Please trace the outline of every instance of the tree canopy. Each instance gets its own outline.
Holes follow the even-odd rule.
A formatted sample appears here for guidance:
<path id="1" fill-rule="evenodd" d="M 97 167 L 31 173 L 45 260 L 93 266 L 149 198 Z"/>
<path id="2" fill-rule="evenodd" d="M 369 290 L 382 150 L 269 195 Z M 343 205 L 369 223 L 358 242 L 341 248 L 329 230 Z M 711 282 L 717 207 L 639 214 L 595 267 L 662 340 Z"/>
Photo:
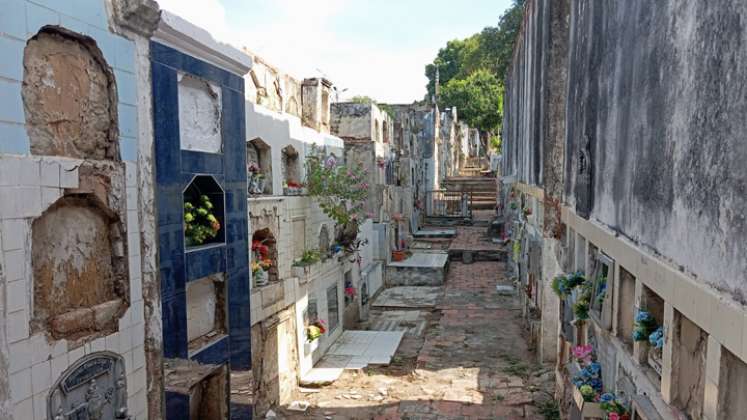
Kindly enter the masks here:
<path id="1" fill-rule="evenodd" d="M 502 117 L 502 101 L 504 80 L 511 61 L 514 43 L 522 23 L 524 0 L 515 0 L 499 19 L 498 26 L 488 27 L 468 38 L 449 41 L 445 47 L 440 49 L 434 61 L 426 66 L 425 73 L 428 79 L 427 90 L 429 98 L 435 94 L 435 77 L 437 68 L 441 87 L 438 103 L 441 108 L 456 106 L 460 117 L 473 127 L 492 133 L 499 133 Z"/>

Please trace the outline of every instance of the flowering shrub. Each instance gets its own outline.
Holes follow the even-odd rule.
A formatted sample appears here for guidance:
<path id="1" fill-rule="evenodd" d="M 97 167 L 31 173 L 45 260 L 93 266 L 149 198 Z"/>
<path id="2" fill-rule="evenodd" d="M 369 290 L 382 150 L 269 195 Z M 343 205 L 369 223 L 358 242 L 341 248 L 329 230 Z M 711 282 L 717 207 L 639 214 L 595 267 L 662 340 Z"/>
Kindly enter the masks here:
<path id="1" fill-rule="evenodd" d="M 314 264 L 321 260 L 321 256 L 319 251 L 315 250 L 305 250 L 301 258 L 293 263 L 293 265 L 298 266 L 306 266 Z"/>
<path id="2" fill-rule="evenodd" d="M 649 339 L 649 336 L 653 334 L 658 327 L 655 319 L 649 312 L 640 310 L 636 315 L 635 320 L 635 327 L 632 335 L 633 341 L 645 341 Z"/>
<path id="3" fill-rule="evenodd" d="M 345 226 L 352 223 L 356 224 L 364 219 L 363 206 L 368 195 L 368 184 L 364 181 L 366 173 L 360 166 L 356 165 L 347 166 L 343 165 L 338 165 L 336 159 L 332 156 L 322 160 L 312 152 L 306 161 L 307 175 L 307 186 L 308 194 L 317 200 L 322 211 L 341 226 Z"/>
<path id="4" fill-rule="evenodd" d="M 194 246 L 201 245 L 207 241 L 216 237 L 221 227 L 220 223 L 212 212 L 214 206 L 207 195 L 201 195 L 196 203 L 189 201 L 184 202 L 185 237 L 188 246 Z"/>

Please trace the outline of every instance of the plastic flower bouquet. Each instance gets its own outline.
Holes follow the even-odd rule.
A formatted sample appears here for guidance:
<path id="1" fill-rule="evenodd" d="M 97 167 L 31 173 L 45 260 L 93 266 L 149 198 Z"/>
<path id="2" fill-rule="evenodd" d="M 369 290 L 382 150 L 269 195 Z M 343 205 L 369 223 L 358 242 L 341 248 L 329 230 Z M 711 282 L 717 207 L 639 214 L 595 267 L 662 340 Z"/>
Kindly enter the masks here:
<path id="1" fill-rule="evenodd" d="M 649 312 L 640 310 L 636 315 L 635 320 L 635 326 L 632 337 L 634 341 L 646 341 L 650 338 L 648 337 L 657 330 L 658 326 L 655 319 Z"/>

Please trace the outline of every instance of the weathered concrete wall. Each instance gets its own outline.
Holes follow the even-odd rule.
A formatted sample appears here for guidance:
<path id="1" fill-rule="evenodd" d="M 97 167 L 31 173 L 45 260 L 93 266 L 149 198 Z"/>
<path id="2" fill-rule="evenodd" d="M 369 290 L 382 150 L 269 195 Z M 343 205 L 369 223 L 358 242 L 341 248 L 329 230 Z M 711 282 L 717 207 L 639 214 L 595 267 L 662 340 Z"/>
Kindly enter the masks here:
<path id="1" fill-rule="evenodd" d="M 152 149 L 138 150 L 138 141 L 147 141 L 147 132 L 142 131 L 141 104 L 150 101 L 149 82 L 139 91 L 140 63 L 147 63 L 147 46 L 144 53 L 133 40 L 139 37 L 112 22 L 108 2 L 94 0 L 77 3 L 55 2 L 42 6 L 31 2 L 16 0 L 4 4 L 0 44 L 6 60 L 0 70 L 0 210 L 2 236 L 0 282 L 3 306 L 0 348 L 0 419 L 47 419 L 47 397 L 62 374 L 85 356 L 107 350 L 124 357 L 129 414 L 138 419 L 147 418 L 147 391 L 144 343 L 144 304 L 142 284 L 147 269 L 141 263 L 142 248 L 154 249 L 155 235 L 141 224 L 140 203 L 152 200 L 151 190 L 141 187 L 140 181 L 151 175 L 137 164 L 151 159 Z M 109 260 L 109 267 L 120 271 L 120 290 L 126 301 L 119 311 L 107 312 L 111 323 L 99 333 L 68 340 L 55 338 L 48 329 L 34 330 L 30 324 L 36 307 L 33 294 L 41 275 L 33 267 L 33 223 L 61 197 L 76 193 L 107 197 L 107 185 L 94 182 L 85 168 L 102 164 L 117 168 L 108 180 L 114 202 L 104 202 L 106 217 L 115 217 L 124 228 L 117 248 L 110 242 L 98 261 Z M 89 264 L 91 253 L 68 248 L 58 261 L 83 262 L 82 266 L 68 265 L 67 279 L 82 280 L 78 268 Z M 45 25 L 60 25 L 68 36 L 43 34 L 33 39 Z M 85 295 L 82 299 L 107 300 L 113 295 L 103 292 L 100 296 Z M 75 216 L 62 212 L 63 225 L 72 226 Z M 118 268 L 110 261 L 114 258 L 125 260 Z M 85 306 L 79 300 L 70 307 Z M 74 81 L 69 76 L 74 74 L 82 76 Z M 93 179 L 103 174 L 97 168 Z"/>
<path id="2" fill-rule="evenodd" d="M 744 133 L 747 129 L 747 108 L 742 69 L 747 61 L 747 28 L 744 23 L 747 5 L 742 1 L 710 2 L 682 2 L 670 0 L 654 3 L 643 1 L 611 2 L 582 1 L 573 3 L 571 14 L 571 41 L 569 70 L 567 180 L 565 191 L 570 205 L 665 258 L 709 284 L 729 292 L 740 302 L 746 303 L 747 289 L 743 276 L 747 271 L 747 255 L 742 250 L 747 234 L 746 206 L 747 156 Z M 589 179 L 579 170 L 585 166 Z"/>

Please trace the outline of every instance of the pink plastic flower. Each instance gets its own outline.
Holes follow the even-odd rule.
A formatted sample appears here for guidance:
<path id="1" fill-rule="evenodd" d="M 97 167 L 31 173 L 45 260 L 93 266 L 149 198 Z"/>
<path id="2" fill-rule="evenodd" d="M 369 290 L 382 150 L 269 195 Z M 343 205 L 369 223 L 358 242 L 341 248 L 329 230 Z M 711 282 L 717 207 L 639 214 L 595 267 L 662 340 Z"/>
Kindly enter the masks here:
<path id="1" fill-rule="evenodd" d="M 330 156 L 326 159 L 325 163 L 325 167 L 329 169 L 333 168 L 336 164 L 336 160 L 334 156 Z"/>
<path id="2" fill-rule="evenodd" d="M 591 363 L 591 355 L 594 348 L 590 345 L 584 345 L 582 346 L 577 346 L 572 349 L 572 353 L 575 358 L 586 363 Z"/>
<path id="3" fill-rule="evenodd" d="M 609 414 L 608 412 L 608 420 L 620 420 L 620 416 L 618 413 L 614 412 L 610 412 Z"/>

